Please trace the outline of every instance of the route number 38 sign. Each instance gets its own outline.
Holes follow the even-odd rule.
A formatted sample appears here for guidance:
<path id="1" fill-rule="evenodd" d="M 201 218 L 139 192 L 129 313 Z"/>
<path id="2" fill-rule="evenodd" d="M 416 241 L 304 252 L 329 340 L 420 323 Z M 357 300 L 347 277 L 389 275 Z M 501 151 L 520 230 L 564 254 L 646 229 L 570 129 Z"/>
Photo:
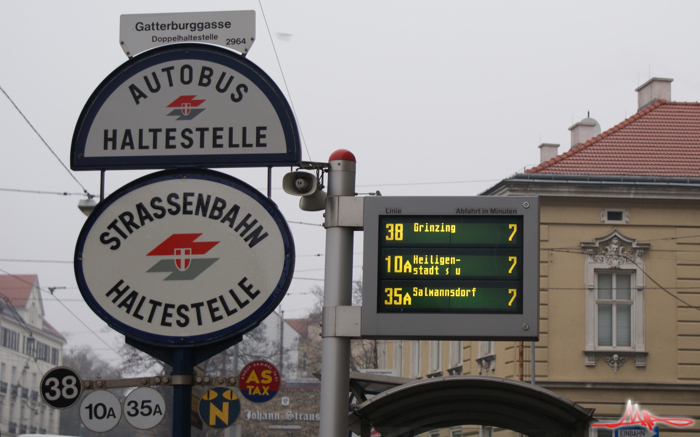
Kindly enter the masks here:
<path id="1" fill-rule="evenodd" d="M 41 395 L 44 401 L 53 408 L 62 409 L 68 408 L 75 404 L 80 398 L 82 391 L 82 382 L 78 374 L 73 370 L 67 367 L 56 367 L 47 372 L 42 379 L 40 389 Z"/>

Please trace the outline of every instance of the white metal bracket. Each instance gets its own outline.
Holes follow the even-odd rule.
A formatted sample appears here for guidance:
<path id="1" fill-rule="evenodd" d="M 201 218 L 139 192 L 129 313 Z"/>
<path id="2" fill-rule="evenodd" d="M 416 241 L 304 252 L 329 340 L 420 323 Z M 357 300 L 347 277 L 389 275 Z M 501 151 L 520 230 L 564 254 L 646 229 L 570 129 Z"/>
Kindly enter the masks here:
<path id="1" fill-rule="evenodd" d="M 334 307 L 324 307 L 322 323 L 322 337 L 339 337 L 360 338 L 361 334 L 361 306 L 336 306 Z"/>
<path id="2" fill-rule="evenodd" d="M 352 228 L 356 230 L 363 230 L 364 201 L 364 197 L 348 196 L 328 196 L 326 203 L 326 210 L 324 227 L 345 227 Z"/>

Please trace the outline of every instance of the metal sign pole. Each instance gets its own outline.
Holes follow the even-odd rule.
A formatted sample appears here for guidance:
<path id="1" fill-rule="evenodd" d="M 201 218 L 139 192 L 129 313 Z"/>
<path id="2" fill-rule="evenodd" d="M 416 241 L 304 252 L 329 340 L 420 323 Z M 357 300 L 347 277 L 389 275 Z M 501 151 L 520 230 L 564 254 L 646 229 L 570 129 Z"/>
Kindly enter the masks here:
<path id="1" fill-rule="evenodd" d="M 327 335 L 326 313 L 333 307 L 351 305 L 353 245 L 353 228 L 330 226 L 326 228 L 326 252 L 324 290 L 324 315 L 322 349 L 320 428 L 319 436 L 342 436 L 348 433 L 348 415 L 347 398 L 349 390 L 349 369 L 350 339 Z M 328 175 L 328 196 L 353 196 L 355 188 L 355 157 L 349 151 L 339 150 L 331 155 Z M 326 217 L 331 217 L 331 202 L 326 202 Z"/>
<path id="2" fill-rule="evenodd" d="M 192 382 L 194 371 L 193 353 L 191 349 L 179 348 L 173 351 L 172 373 L 173 385 L 172 433 L 173 437 L 190 437 L 191 433 L 191 428 Z"/>

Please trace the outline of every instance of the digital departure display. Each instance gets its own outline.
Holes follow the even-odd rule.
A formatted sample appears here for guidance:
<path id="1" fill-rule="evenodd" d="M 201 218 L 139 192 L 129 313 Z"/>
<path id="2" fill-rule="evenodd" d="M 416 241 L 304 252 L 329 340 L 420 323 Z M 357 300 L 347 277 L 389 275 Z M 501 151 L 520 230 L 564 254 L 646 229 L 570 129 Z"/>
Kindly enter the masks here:
<path id="1" fill-rule="evenodd" d="M 540 240 L 539 199 L 533 196 L 411 197 L 387 196 L 368 196 L 363 199 L 363 282 L 361 316 L 361 338 L 405 340 L 491 340 L 534 341 L 539 338 L 539 310 Z"/>
<path id="2" fill-rule="evenodd" d="M 523 219 L 522 215 L 504 216 L 480 215 L 476 216 L 408 215 L 379 215 L 377 283 L 377 313 L 498 313 L 523 314 Z"/>

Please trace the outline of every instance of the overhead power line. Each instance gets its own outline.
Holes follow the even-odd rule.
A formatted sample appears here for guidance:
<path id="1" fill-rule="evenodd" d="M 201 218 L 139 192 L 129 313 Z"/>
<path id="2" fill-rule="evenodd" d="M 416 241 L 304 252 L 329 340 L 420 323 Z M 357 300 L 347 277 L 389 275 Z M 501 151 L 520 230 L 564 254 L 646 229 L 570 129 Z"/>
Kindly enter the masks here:
<path id="1" fill-rule="evenodd" d="M 694 306 L 674 294 L 660 284 L 652 277 L 640 266 L 629 256 L 623 255 L 625 259 L 633 264 L 650 280 L 657 285 L 658 289 L 663 291 L 676 300 L 684 304 L 690 308 L 700 311 L 700 307 Z M 545 248 L 541 250 L 556 252 L 566 253 L 570 253 L 582 255 L 586 255 L 586 253 L 581 251 L 572 250 L 552 249 Z"/>
<path id="2" fill-rule="evenodd" d="M 57 192 L 45 191 L 28 190 L 16 189 L 0 188 L 0 191 L 13 192 L 25 193 L 36 194 L 46 194 L 66 196 L 70 196 L 75 195 L 83 196 L 86 194 L 82 193 Z"/>
<path id="3" fill-rule="evenodd" d="M 307 156 L 309 156 L 309 160 L 311 160 L 311 156 L 308 149 L 302 130 L 300 121 L 294 106 L 293 101 L 281 64 L 268 23 L 266 17 L 262 4 L 261 0 L 258 1 L 268 34 L 272 45 L 273 51 L 275 55 L 285 88 L 289 97 L 290 105 L 295 116 L 296 120 L 299 130 L 300 136 L 306 150 Z"/>
<path id="4" fill-rule="evenodd" d="M 59 299 L 52 293 L 40 287 L 39 288 L 40 290 L 51 295 L 54 299 L 62 305 L 66 311 L 67 311 L 96 337 L 111 350 L 119 356 L 119 352 L 110 345 L 99 335 L 93 330 L 80 318 L 72 311 Z M 23 279 L 4 270 L 0 268 L 0 272 L 1 272 L 16 279 L 29 285 L 35 285 L 24 280 Z"/>
<path id="5" fill-rule="evenodd" d="M 59 162 L 63 168 L 67 171 L 76 183 L 82 188 L 84 193 L 90 197 L 91 197 L 90 193 L 87 190 L 73 174 L 48 144 L 14 102 L 0 85 L 0 90 L 7 98 L 17 111 L 36 134 L 43 143 L 49 150 Z"/>

